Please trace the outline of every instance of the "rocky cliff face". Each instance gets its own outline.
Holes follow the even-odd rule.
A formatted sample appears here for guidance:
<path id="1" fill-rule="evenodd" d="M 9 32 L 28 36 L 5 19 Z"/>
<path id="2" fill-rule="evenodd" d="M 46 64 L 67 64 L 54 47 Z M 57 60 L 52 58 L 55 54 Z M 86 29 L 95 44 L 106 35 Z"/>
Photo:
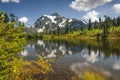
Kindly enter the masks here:
<path id="1" fill-rule="evenodd" d="M 66 26 L 64 25 L 66 25 L 66 21 L 68 21 L 70 27 L 73 28 L 79 28 L 84 27 L 85 24 L 84 21 L 83 21 L 76 19 L 71 19 L 61 16 L 57 13 L 54 13 L 50 15 L 43 15 L 42 17 L 38 18 L 38 20 L 34 23 L 32 27 L 36 28 L 37 32 L 44 32 L 46 29 L 51 30 L 53 31 L 57 29 L 57 27 L 63 28 L 63 30 Z"/>

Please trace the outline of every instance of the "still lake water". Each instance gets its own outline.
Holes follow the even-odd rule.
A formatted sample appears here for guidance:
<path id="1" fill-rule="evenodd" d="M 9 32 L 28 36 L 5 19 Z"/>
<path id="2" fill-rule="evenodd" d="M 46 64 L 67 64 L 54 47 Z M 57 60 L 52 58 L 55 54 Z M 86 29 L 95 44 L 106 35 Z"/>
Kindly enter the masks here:
<path id="1" fill-rule="evenodd" d="M 54 61 L 53 65 L 52 63 L 53 68 L 55 68 L 56 74 L 51 76 L 55 76 L 53 80 L 67 80 L 65 79 L 61 79 L 68 76 L 69 78 L 69 74 L 64 72 L 70 71 L 74 72 L 78 77 L 81 77 L 83 71 L 89 69 L 94 70 L 92 71 L 97 71 L 111 78 L 111 80 L 120 80 L 120 41 L 118 40 L 113 40 L 107 41 L 105 40 L 101 41 L 91 40 L 87 40 L 69 41 L 48 41 L 39 40 L 35 41 L 28 41 L 27 45 L 25 45 L 24 51 L 21 52 L 21 55 L 26 57 L 24 58 L 27 60 L 37 59 L 37 55 L 42 55 L 44 58 L 49 59 L 53 59 Z"/>

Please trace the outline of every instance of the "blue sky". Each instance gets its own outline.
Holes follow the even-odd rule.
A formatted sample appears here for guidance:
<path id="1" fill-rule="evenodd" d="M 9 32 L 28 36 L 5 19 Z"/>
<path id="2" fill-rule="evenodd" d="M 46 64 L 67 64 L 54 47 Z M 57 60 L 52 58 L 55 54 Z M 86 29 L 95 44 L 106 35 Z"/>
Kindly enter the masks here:
<path id="1" fill-rule="evenodd" d="M 55 12 L 56 12 L 61 15 L 69 18 L 74 18 L 88 20 L 90 17 L 94 23 L 95 20 L 98 20 L 98 17 L 104 17 L 102 16 L 107 15 L 111 17 L 115 17 L 120 16 L 120 0 L 1 0 L 0 3 L 0 11 L 5 11 L 9 13 L 13 13 L 20 18 L 21 21 L 26 22 L 24 23 L 28 26 L 31 26 L 37 19 L 43 15 L 49 15 Z"/>

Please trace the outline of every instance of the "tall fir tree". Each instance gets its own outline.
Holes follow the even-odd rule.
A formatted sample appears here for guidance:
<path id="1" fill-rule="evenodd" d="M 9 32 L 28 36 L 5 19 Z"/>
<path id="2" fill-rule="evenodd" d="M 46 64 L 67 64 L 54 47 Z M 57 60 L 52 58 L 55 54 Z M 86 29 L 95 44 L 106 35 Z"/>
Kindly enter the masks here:
<path id="1" fill-rule="evenodd" d="M 92 30 L 92 23 L 90 18 L 89 20 L 88 29 L 91 30 Z"/>
<path id="2" fill-rule="evenodd" d="M 8 23 L 10 19 L 9 18 L 6 12 L 4 12 L 4 21 L 3 19 L 4 23 Z"/>
<path id="3" fill-rule="evenodd" d="M 99 29 L 103 28 L 102 27 L 102 21 L 100 16 L 99 18 Z"/>
<path id="4" fill-rule="evenodd" d="M 117 26 L 120 26 L 120 16 L 118 16 L 117 19 Z"/>
<path id="5" fill-rule="evenodd" d="M 105 15 L 104 18 L 105 16 L 105 21 L 104 22 L 105 26 L 103 28 L 103 38 L 107 38 L 108 36 L 108 30 L 110 27 L 112 23 L 111 24 L 111 20 L 110 17 Z"/>
<path id="6" fill-rule="evenodd" d="M 97 29 L 98 29 L 99 25 L 98 26 L 98 21 L 95 21 L 94 24 L 94 28 Z"/>
<path id="7" fill-rule="evenodd" d="M 57 27 L 57 34 L 60 35 L 61 31 L 60 33 L 60 28 L 58 24 Z"/>
<path id="8" fill-rule="evenodd" d="M 15 21 L 15 16 L 12 12 L 10 15 L 11 19 L 11 22 L 15 22 L 16 20 Z"/>
<path id="9" fill-rule="evenodd" d="M 66 25 L 65 32 L 68 33 L 70 32 L 70 25 L 68 20 L 67 19 L 66 23 L 65 27 Z"/>
<path id="10" fill-rule="evenodd" d="M 117 23 L 116 18 L 113 18 L 112 23 L 113 26 L 117 26 Z"/>

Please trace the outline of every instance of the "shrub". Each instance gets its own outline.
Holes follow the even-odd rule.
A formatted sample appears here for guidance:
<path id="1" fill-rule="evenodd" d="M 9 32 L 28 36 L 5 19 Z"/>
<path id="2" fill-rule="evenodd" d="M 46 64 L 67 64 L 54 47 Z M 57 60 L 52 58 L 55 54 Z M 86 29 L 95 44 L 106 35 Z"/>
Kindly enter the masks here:
<path id="1" fill-rule="evenodd" d="M 83 77 L 83 80 L 106 80 L 106 79 L 102 74 L 95 72 L 90 71 L 86 71 Z"/>

